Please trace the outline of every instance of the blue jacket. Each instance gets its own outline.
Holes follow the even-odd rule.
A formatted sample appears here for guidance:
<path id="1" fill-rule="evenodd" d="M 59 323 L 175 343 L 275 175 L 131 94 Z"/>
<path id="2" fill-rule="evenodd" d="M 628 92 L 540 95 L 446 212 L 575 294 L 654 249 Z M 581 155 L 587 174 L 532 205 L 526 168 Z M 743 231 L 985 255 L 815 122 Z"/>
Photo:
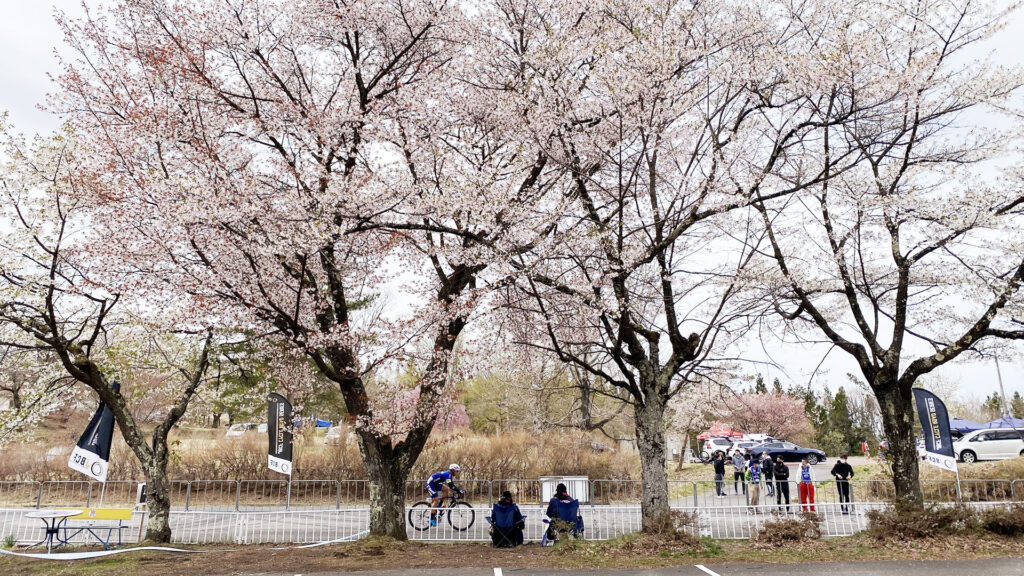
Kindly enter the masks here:
<path id="1" fill-rule="evenodd" d="M 578 511 L 579 505 L 578 501 L 570 496 L 566 495 L 564 499 L 560 499 L 556 496 L 549 501 L 549 505 L 545 514 L 550 518 L 555 519 L 555 518 L 570 522 L 574 521 L 578 515 Z"/>
<path id="2" fill-rule="evenodd" d="M 493 506 L 491 517 L 493 525 L 500 528 L 507 528 L 514 527 L 525 520 L 517 505 L 513 503 L 509 504 L 504 504 L 500 501 Z"/>

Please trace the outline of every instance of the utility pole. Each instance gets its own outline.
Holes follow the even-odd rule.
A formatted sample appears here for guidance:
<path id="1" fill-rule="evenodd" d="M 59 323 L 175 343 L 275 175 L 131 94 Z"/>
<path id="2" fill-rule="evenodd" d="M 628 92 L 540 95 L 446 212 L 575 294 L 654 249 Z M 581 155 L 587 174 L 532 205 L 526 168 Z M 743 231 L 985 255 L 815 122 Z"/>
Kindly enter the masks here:
<path id="1" fill-rule="evenodd" d="M 1013 422 L 1009 418 L 1011 417 L 1009 404 L 1006 396 L 1002 378 L 1001 376 L 1001 372 L 997 356 L 994 356 L 995 364 L 997 372 L 997 377 L 1000 389 L 1002 400 L 1002 408 L 1000 411 L 1001 418 L 1006 418 L 1007 423 Z"/>

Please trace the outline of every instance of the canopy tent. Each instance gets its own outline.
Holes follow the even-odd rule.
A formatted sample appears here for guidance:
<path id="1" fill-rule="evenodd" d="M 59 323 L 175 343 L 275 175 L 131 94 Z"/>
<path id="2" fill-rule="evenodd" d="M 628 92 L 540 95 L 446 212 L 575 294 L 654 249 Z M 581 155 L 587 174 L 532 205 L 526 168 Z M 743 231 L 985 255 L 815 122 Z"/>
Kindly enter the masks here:
<path id="1" fill-rule="evenodd" d="M 956 418 L 955 417 L 950 419 L 950 427 L 952 430 L 956 430 L 960 432 L 965 433 L 981 429 L 986 427 L 986 425 L 980 424 L 966 419 Z"/>
<path id="2" fill-rule="evenodd" d="M 710 438 L 727 437 L 742 437 L 744 433 L 735 431 L 730 428 L 719 421 L 716 421 L 708 430 L 697 436 L 698 440 L 705 440 Z"/>
<path id="3" fill-rule="evenodd" d="M 987 428 L 1024 428 L 1024 419 L 1009 417 L 1004 417 L 987 423 L 982 427 Z"/>

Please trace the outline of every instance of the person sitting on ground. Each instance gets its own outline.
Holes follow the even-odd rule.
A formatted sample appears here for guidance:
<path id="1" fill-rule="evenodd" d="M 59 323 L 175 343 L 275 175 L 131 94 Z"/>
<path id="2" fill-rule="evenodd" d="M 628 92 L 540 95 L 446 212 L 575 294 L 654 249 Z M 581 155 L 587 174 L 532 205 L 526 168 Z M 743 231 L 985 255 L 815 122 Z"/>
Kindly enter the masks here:
<path id="1" fill-rule="evenodd" d="M 448 497 L 453 490 L 463 496 L 466 493 L 455 485 L 454 480 L 460 474 L 460 466 L 454 463 L 450 465 L 448 470 L 440 471 L 433 474 L 428 480 L 426 486 L 426 490 L 431 499 L 431 518 L 430 522 L 431 526 L 437 526 L 436 515 L 438 507 L 442 498 Z"/>
<path id="2" fill-rule="evenodd" d="M 492 529 L 492 542 L 495 547 L 513 547 L 523 544 L 524 539 L 523 532 L 525 525 L 525 518 L 518 507 L 514 502 L 511 492 L 504 491 L 500 500 L 494 504 L 491 515 Z"/>
<path id="3" fill-rule="evenodd" d="M 560 483 L 556 486 L 555 495 L 550 500 L 545 514 L 551 519 L 552 528 L 558 531 L 570 531 L 574 536 L 582 531 L 582 518 L 578 515 L 579 508 L 579 504 L 577 500 L 569 495 L 565 484 Z M 554 526 L 561 523 L 561 526 Z"/>

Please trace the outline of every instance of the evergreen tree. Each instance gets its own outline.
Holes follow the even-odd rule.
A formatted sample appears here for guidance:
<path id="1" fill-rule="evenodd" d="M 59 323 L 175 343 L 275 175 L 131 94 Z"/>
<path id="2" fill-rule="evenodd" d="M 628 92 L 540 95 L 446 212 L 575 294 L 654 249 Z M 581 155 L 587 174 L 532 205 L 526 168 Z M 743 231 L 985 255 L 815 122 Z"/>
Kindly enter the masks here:
<path id="1" fill-rule="evenodd" d="M 767 393 L 767 388 L 762 375 L 758 374 L 756 378 L 755 384 L 753 392 L 757 394 L 763 394 Z"/>
<path id="2" fill-rule="evenodd" d="M 828 413 L 828 430 L 842 439 L 840 444 L 836 447 L 838 452 L 849 452 L 856 441 L 853 424 L 849 407 L 848 398 L 843 387 L 839 387 L 830 405 Z"/>
<path id="3" fill-rule="evenodd" d="M 1003 415 L 1003 409 L 1002 411 L 1003 404 L 999 395 L 995 393 L 993 393 L 983 402 L 982 407 L 987 419 L 996 419 Z"/>
<path id="4" fill-rule="evenodd" d="M 773 390 L 777 393 L 781 394 L 783 391 L 781 383 L 777 377 L 773 380 Z"/>
<path id="5" fill-rule="evenodd" d="M 1010 403 L 1010 407 L 1013 417 L 1017 418 L 1024 419 L 1024 398 L 1019 391 L 1015 391 Z"/>

